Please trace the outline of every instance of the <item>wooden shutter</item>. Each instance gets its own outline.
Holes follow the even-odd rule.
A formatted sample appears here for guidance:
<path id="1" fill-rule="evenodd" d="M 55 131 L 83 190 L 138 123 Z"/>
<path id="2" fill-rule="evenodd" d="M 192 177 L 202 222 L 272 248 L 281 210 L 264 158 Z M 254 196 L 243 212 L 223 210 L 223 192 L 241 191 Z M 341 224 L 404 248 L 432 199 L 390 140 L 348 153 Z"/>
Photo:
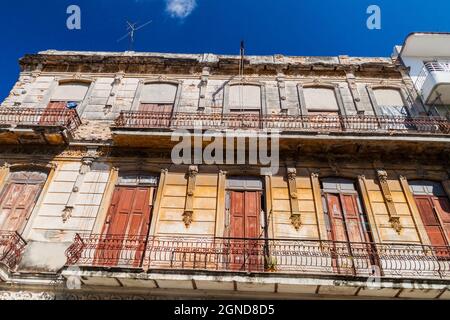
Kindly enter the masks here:
<path id="1" fill-rule="evenodd" d="M 442 229 L 437 216 L 435 214 L 433 207 L 433 202 L 431 198 L 427 196 L 415 196 L 415 200 L 424 225 L 430 240 L 431 244 L 434 246 L 443 246 L 447 245 Z"/>
<path id="2" fill-rule="evenodd" d="M 259 238 L 260 234 L 260 214 L 261 212 L 260 208 L 261 196 L 261 192 L 245 192 L 245 238 Z"/>
<path id="3" fill-rule="evenodd" d="M 357 201 L 356 195 L 343 194 L 341 197 L 343 205 L 344 216 L 345 218 L 347 229 L 349 241 L 354 242 L 364 242 L 366 241 L 360 219 Z"/>
<path id="4" fill-rule="evenodd" d="M 39 173 L 24 173 L 20 172 L 11 174 L 10 181 L 6 186 L 0 197 L 0 230 L 21 232 L 33 209 L 42 189 L 46 175 Z M 11 179 L 20 178 L 21 182 L 11 180 Z"/>
<path id="5" fill-rule="evenodd" d="M 346 241 L 348 240 L 346 235 L 344 218 L 342 213 L 342 209 L 340 203 L 339 195 L 333 194 L 328 194 L 326 195 L 328 210 L 331 222 L 331 226 L 332 240 L 337 241 Z"/>
<path id="6" fill-rule="evenodd" d="M 135 187 L 117 187 L 114 193 L 110 209 L 109 217 L 107 221 L 105 233 L 113 235 L 133 236 L 138 235 L 146 235 L 150 218 L 150 202 L 151 188 Z"/>
<path id="7" fill-rule="evenodd" d="M 148 234 L 151 218 L 152 206 L 152 202 L 151 198 L 154 194 L 154 187 L 116 187 L 113 197 L 108 216 L 104 227 L 103 236 L 96 251 L 94 264 L 110 266 L 115 266 L 123 262 L 130 266 L 139 267 L 145 250 L 145 244 Z"/>
<path id="8" fill-rule="evenodd" d="M 440 219 L 442 222 L 444 231 L 447 235 L 447 239 L 450 239 L 450 202 L 448 198 L 446 197 L 436 197 L 434 200 L 434 204 L 438 215 L 439 215 Z"/>
<path id="9" fill-rule="evenodd" d="M 245 192 L 231 192 L 231 205 L 230 212 L 231 216 L 230 233 L 231 238 L 245 238 Z"/>

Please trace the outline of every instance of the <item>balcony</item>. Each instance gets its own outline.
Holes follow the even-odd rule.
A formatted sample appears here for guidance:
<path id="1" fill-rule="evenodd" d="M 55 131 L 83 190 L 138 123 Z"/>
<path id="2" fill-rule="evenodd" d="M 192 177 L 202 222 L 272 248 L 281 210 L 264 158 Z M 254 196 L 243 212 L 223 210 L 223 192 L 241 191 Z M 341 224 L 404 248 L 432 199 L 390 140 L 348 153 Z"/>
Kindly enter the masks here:
<path id="1" fill-rule="evenodd" d="M 141 236 L 128 237 L 112 235 L 105 236 L 92 234 L 90 235 L 83 235 L 77 234 L 73 244 L 66 250 L 67 261 L 67 265 L 75 265 L 81 267 L 94 267 L 115 268 L 138 269 L 142 268 L 144 253 L 146 249 L 147 237 Z"/>
<path id="2" fill-rule="evenodd" d="M 58 110 L 35 108 L 4 107 L 0 109 L 0 142 L 7 144 L 23 144 L 32 143 L 56 145 L 66 144 L 71 137 L 73 133 L 81 123 L 81 121 L 76 111 L 67 109 Z"/>
<path id="3" fill-rule="evenodd" d="M 419 279 L 450 280 L 450 247 L 433 247 L 411 244 L 393 244 L 355 243 L 328 241 L 281 239 L 241 239 L 200 237 L 151 237 L 147 240 L 143 237 L 125 237 L 90 235 L 77 235 L 74 243 L 66 252 L 68 266 L 84 267 L 90 269 L 128 269 L 137 272 L 166 270 L 181 273 L 192 272 L 242 274 L 293 275 L 339 278 L 365 278 L 376 275 L 382 278 L 396 279 L 400 278 Z"/>
<path id="4" fill-rule="evenodd" d="M 350 116 L 328 115 L 311 115 L 307 116 L 279 115 L 232 114 L 180 113 L 173 114 L 168 113 L 136 112 L 121 112 L 111 129 L 114 145 L 124 147 L 172 148 L 176 143 L 171 140 L 172 132 L 179 129 L 190 130 L 198 129 L 193 134 L 201 134 L 205 130 L 216 130 L 233 134 L 237 130 L 251 134 L 255 132 L 263 133 L 273 130 L 280 133 L 280 147 L 287 149 L 295 149 L 298 144 L 298 139 L 308 140 L 315 149 L 315 153 L 324 151 L 321 149 L 332 150 L 338 139 L 340 145 L 346 146 L 351 150 L 355 144 L 355 139 L 365 144 L 370 143 L 378 147 L 382 150 L 387 150 L 385 141 L 395 140 L 399 142 L 418 144 L 424 141 L 430 142 L 428 150 L 442 150 L 442 142 L 450 137 L 450 120 L 440 117 L 413 117 L 354 115 Z M 407 145 L 405 152 L 410 152 L 411 146 Z"/>
<path id="5" fill-rule="evenodd" d="M 438 61 L 431 62 L 426 62 L 421 72 L 417 78 L 415 85 L 424 102 L 429 105 L 450 105 L 450 62 Z"/>
<path id="6" fill-rule="evenodd" d="M 20 262 L 21 257 L 24 247 L 25 249 L 26 244 L 25 240 L 16 232 L 8 232 L 0 231 L 0 264 L 5 265 L 8 269 L 13 270 Z"/>
<path id="7" fill-rule="evenodd" d="M 272 115 L 260 116 L 249 114 L 214 114 L 178 113 L 173 115 L 166 113 L 138 112 L 122 112 L 115 122 L 113 130 L 167 130 L 186 129 L 219 130 L 255 130 L 272 129 L 284 132 L 323 132 L 368 134 L 383 133 L 414 134 L 450 134 L 450 121 L 444 118 L 436 117 L 405 117 L 383 116 L 368 116 L 364 115 L 346 116 L 322 115 L 304 116 Z"/>

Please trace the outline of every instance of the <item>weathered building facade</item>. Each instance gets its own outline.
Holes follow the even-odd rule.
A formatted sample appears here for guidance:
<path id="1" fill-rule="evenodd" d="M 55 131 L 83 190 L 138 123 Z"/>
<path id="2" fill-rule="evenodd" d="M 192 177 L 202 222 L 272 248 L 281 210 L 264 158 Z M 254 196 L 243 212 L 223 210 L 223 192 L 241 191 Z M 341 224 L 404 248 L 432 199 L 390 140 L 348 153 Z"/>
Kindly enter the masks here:
<path id="1" fill-rule="evenodd" d="M 450 123 L 447 118 L 430 115 L 417 93 L 405 67 L 399 61 L 385 58 L 250 56 L 241 61 L 238 56 L 164 54 L 127 52 L 121 53 L 47 51 L 22 57 L 20 78 L 0 109 L 0 298 L 74 299 L 115 298 L 336 298 L 382 297 L 446 299 L 450 297 Z M 209 142 L 228 133 L 234 143 L 223 146 L 225 152 L 237 149 L 239 137 L 257 136 L 278 142 L 279 170 L 262 172 L 263 162 L 252 163 L 248 152 L 245 164 L 230 161 L 174 163 L 172 150 L 179 142 L 172 134 L 179 129 L 193 140 L 209 135 Z M 208 148 L 204 138 L 199 147 Z"/>

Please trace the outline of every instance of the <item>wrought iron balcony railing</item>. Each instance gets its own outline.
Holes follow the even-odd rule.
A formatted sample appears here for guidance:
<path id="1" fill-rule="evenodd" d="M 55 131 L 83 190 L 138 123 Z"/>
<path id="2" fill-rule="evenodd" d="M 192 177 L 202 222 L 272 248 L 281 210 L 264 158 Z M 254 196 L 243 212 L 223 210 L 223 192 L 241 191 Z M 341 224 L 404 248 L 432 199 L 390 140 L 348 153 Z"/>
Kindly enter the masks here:
<path id="1" fill-rule="evenodd" d="M 329 115 L 310 115 L 306 116 L 278 115 L 231 114 L 179 113 L 175 114 L 132 111 L 128 112 L 122 112 L 116 120 L 113 128 L 122 129 L 135 129 L 139 130 L 152 129 L 164 130 L 179 129 L 192 129 L 197 128 L 205 130 L 212 129 L 222 130 L 227 129 L 245 129 L 249 130 L 274 129 L 287 132 L 312 132 L 385 133 L 422 134 L 450 134 L 450 121 L 440 117 L 408 117 L 355 115 L 351 116 Z"/>
<path id="2" fill-rule="evenodd" d="M 81 124 L 80 118 L 76 110 L 72 109 L 64 109 L 60 110 L 56 109 L 34 108 L 6 107 L 2 107 L 0 110 L 0 127 L 5 126 L 45 127 L 49 128 L 54 127 L 59 127 L 72 132 L 78 128 Z"/>
<path id="3" fill-rule="evenodd" d="M 14 232 L 10 232 L 0 231 L 0 263 L 6 265 L 9 269 L 13 269 L 20 263 L 22 252 L 26 245 L 25 241 L 18 233 Z"/>
<path id="4" fill-rule="evenodd" d="M 139 268 L 142 266 L 143 256 L 145 251 L 147 240 L 147 236 L 128 236 L 128 237 L 117 235 L 83 235 L 77 234 L 73 244 L 67 249 L 66 253 L 68 265 L 88 266 L 109 267 Z"/>
<path id="5" fill-rule="evenodd" d="M 249 239 L 181 237 L 133 237 L 129 238 L 123 237 L 91 235 L 77 235 L 74 243 L 67 251 L 68 265 L 95 267 L 114 267 L 156 270 L 162 269 L 190 271 L 195 270 L 213 272 L 236 272 L 279 273 L 326 276 L 367 277 L 374 276 L 396 278 L 450 279 L 450 247 L 434 247 L 411 244 L 386 244 L 284 239 Z"/>

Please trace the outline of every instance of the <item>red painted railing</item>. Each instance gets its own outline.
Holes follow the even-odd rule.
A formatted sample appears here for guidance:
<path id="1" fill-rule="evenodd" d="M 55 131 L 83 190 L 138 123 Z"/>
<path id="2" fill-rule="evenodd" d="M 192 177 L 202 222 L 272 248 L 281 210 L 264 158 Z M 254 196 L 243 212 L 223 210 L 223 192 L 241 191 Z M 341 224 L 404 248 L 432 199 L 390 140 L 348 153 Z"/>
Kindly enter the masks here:
<path id="1" fill-rule="evenodd" d="M 95 267 L 113 267 L 136 268 L 155 270 L 162 269 L 192 271 L 190 270 L 232 272 L 282 273 L 359 277 L 377 276 L 395 278 L 415 278 L 450 279 L 450 247 L 434 247 L 412 244 L 386 244 L 284 239 L 240 239 L 205 237 L 151 237 L 147 240 L 143 237 L 107 237 L 96 235 L 77 235 L 75 242 L 67 251 L 68 265 Z"/>
<path id="2" fill-rule="evenodd" d="M 361 133 L 384 133 L 393 132 L 418 134 L 450 134 L 450 121 L 445 118 L 437 117 L 404 117 L 382 116 L 352 115 L 354 116 L 324 115 L 292 116 L 288 115 L 265 115 L 261 116 L 252 114 L 231 114 L 179 113 L 175 114 L 131 111 L 129 112 L 122 112 L 115 122 L 114 128 L 125 129 L 192 129 L 196 128 L 203 129 L 277 129 L 281 131 L 302 132 L 338 132 Z"/>
<path id="3" fill-rule="evenodd" d="M 0 110 L 0 126 L 21 126 L 44 127 L 60 127 L 66 129 L 71 132 L 77 129 L 81 124 L 80 118 L 76 110 L 72 109 L 65 109 L 59 110 L 55 109 L 35 108 L 7 107 L 2 107 Z"/>
<path id="4" fill-rule="evenodd" d="M 16 232 L 10 232 L 0 231 L 0 262 L 8 267 L 8 268 L 13 269 L 20 263 L 21 256 L 24 248 L 25 248 L 26 244 L 25 240 Z"/>

